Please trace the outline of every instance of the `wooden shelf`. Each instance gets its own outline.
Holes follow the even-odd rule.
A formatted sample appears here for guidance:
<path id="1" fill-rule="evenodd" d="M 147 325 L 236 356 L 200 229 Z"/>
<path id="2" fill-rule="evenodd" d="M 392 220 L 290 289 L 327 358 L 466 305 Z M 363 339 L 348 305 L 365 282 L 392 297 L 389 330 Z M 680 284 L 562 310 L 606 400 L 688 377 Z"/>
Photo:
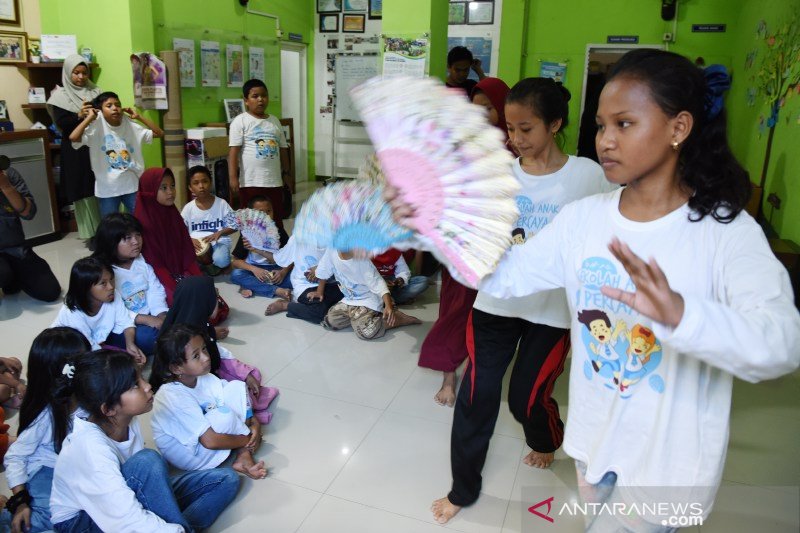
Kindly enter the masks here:
<path id="1" fill-rule="evenodd" d="M 60 150 L 61 148 L 61 144 L 51 143 L 49 143 L 49 149 L 52 150 Z"/>
<path id="2" fill-rule="evenodd" d="M 37 63 L 27 62 L 22 64 L 18 65 L 18 68 L 35 69 L 63 69 L 63 62 L 47 62 Z M 88 63 L 89 68 L 95 68 L 99 65 L 96 63 Z"/>
<path id="3" fill-rule="evenodd" d="M 34 103 L 32 104 L 23 104 L 20 106 L 24 109 L 46 109 L 46 104 L 38 103 Z"/>

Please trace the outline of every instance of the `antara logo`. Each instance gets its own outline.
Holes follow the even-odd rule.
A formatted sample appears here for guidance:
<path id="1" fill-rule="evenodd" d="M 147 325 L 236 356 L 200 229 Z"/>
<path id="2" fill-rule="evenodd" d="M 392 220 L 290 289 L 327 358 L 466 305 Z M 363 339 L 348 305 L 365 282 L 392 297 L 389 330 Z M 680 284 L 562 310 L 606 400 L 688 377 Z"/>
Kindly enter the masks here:
<path id="1" fill-rule="evenodd" d="M 528 508 L 529 512 L 552 523 L 554 522 L 554 519 L 549 516 L 552 508 L 552 504 L 554 497 L 549 498 L 541 501 Z M 547 508 L 544 514 L 537 509 L 545 505 Z"/>

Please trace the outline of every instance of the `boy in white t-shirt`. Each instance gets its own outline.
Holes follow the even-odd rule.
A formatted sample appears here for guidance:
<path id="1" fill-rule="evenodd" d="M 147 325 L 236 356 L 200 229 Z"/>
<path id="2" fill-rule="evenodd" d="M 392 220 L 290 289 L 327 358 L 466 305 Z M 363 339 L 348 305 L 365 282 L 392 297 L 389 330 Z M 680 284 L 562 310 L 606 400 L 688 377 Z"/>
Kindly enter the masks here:
<path id="1" fill-rule="evenodd" d="M 227 201 L 214 195 L 211 177 L 208 169 L 202 165 L 197 165 L 189 169 L 187 176 L 189 190 L 195 198 L 186 204 L 180 213 L 189 231 L 201 268 L 209 274 L 214 275 L 218 274 L 230 265 L 231 243 L 230 234 L 235 233 L 234 229 L 225 227 L 225 218 L 233 211 Z"/>
<path id="2" fill-rule="evenodd" d="M 239 115 L 230 123 L 229 144 L 230 148 L 228 158 L 230 186 L 232 195 L 238 191 L 240 206 L 246 206 L 254 196 L 266 196 L 272 203 L 275 215 L 274 219 L 279 228 L 283 228 L 283 220 L 285 213 L 283 202 L 283 188 L 289 168 L 288 146 L 279 120 L 267 112 L 269 97 L 267 88 L 263 81 L 256 79 L 250 79 L 243 86 L 243 94 L 247 112 Z"/>
<path id="3" fill-rule="evenodd" d="M 382 337 L 386 330 L 406 325 L 421 324 L 420 320 L 395 309 L 388 287 L 376 268 L 369 259 L 355 259 L 353 252 L 345 252 L 328 249 L 322 257 L 316 270 L 316 276 L 320 280 L 316 291 L 308 294 L 308 300 L 324 300 L 326 280 L 333 275 L 339 283 L 344 298 L 329 309 L 321 325 L 327 329 L 338 330 L 351 326 L 358 337 L 364 340 L 368 340 Z"/>
<path id="4" fill-rule="evenodd" d="M 142 116 L 133 108 L 122 108 L 119 98 L 114 92 L 103 92 L 93 100 L 93 107 L 86 117 L 70 134 L 69 139 L 75 149 L 85 146 L 89 147 L 90 161 L 95 177 L 95 195 L 98 199 L 101 217 L 117 211 L 121 202 L 131 214 L 134 210 L 139 178 L 144 170 L 144 160 L 141 149 L 143 143 L 151 144 L 153 137 L 159 138 L 163 136 L 163 130 L 150 120 Z M 146 128 L 133 121 L 141 121 Z"/>

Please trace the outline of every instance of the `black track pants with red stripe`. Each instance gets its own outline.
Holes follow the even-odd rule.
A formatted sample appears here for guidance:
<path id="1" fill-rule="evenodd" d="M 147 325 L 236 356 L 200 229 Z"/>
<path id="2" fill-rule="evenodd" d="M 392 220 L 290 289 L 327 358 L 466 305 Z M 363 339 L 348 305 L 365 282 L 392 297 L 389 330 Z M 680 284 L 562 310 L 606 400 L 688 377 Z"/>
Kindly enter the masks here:
<path id="1" fill-rule="evenodd" d="M 532 323 L 522 319 L 497 316 L 474 309 L 467 325 L 467 343 L 469 359 L 455 406 L 451 438 L 451 463 L 453 486 L 447 498 L 455 505 L 466 506 L 476 502 L 481 488 L 483 468 L 499 411 L 503 378 L 519 344 L 518 354 L 511 375 L 509 391 L 509 406 L 515 418 L 523 426 L 527 444 L 534 450 L 541 452 L 553 452 L 561 445 L 563 438 L 563 423 L 560 418 L 557 403 L 551 396 L 555 381 L 563 371 L 566 355 L 569 350 L 569 330 Z"/>

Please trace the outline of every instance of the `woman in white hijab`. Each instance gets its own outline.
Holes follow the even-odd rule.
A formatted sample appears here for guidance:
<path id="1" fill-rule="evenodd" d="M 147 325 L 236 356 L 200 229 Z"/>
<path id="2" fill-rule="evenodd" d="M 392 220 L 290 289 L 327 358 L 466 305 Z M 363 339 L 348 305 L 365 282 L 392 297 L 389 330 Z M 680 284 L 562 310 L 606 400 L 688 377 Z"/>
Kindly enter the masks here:
<path id="1" fill-rule="evenodd" d="M 93 237 L 100 219 L 97 201 L 94 195 L 94 185 L 95 179 L 90 165 L 88 148 L 73 149 L 68 139 L 69 135 L 89 112 L 92 100 L 102 91 L 91 81 L 88 64 L 82 56 L 74 54 L 65 59 L 62 71 L 62 86 L 54 90 L 47 102 L 47 109 L 62 134 L 60 177 L 61 188 L 67 202 L 73 203 L 80 238 L 87 239 Z"/>

